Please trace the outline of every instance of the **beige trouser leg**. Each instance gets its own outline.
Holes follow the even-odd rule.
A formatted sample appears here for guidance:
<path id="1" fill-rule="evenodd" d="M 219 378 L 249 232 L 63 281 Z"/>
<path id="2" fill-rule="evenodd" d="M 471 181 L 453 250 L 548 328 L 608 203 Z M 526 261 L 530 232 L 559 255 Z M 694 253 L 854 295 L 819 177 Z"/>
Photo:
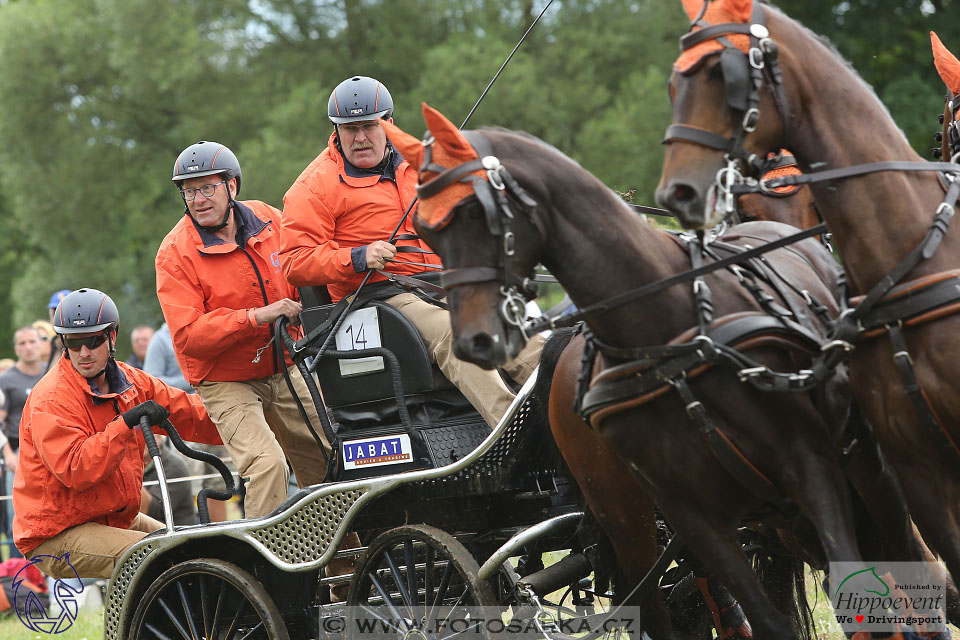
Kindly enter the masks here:
<path id="1" fill-rule="evenodd" d="M 264 396 L 264 415 L 278 438 L 281 446 L 292 466 L 299 486 L 303 487 L 321 483 L 326 473 L 325 459 L 319 449 L 316 440 L 310 432 L 300 414 L 294 399 L 281 373 L 268 379 L 271 390 L 269 396 Z M 323 442 L 328 455 L 331 448 L 325 437 L 315 405 L 309 394 L 305 381 L 296 366 L 291 366 L 289 372 L 294 388 L 304 407 L 311 424 Z"/>
<path id="2" fill-rule="evenodd" d="M 69 528 L 49 539 L 27 554 L 30 560 L 40 555 L 58 557 L 69 554 L 66 559 L 55 560 L 50 558 L 45 558 L 38 563 L 38 569 L 55 578 L 69 578 L 74 576 L 71 565 L 81 578 L 110 578 L 119 558 L 132 546 L 148 534 L 164 527 L 162 523 L 139 512 L 128 530 L 95 523 L 86 523 Z"/>
<path id="3" fill-rule="evenodd" d="M 456 358 L 452 349 L 452 330 L 448 311 L 425 302 L 413 294 L 405 293 L 390 298 L 385 301 L 398 310 L 411 321 L 425 341 L 430 355 L 447 378 L 457 387 L 491 427 L 497 424 L 514 398 L 513 392 L 505 385 L 497 371 L 484 369 Z"/>
<path id="4" fill-rule="evenodd" d="M 527 342 L 518 354 L 514 358 L 503 365 L 502 368 L 514 381 L 522 385 L 529 377 L 535 368 L 538 366 L 541 352 L 546 341 L 545 337 L 537 333 Z"/>
<path id="5" fill-rule="evenodd" d="M 286 499 L 289 474 L 286 459 L 290 458 L 300 487 L 319 482 L 325 473 L 325 464 L 318 446 L 302 420 L 281 373 L 270 377 L 240 382 L 201 382 L 196 388 L 225 445 L 230 452 L 239 474 L 248 479 L 244 504 L 245 516 L 251 518 L 268 515 Z M 295 386 L 300 392 L 312 423 L 319 428 L 319 420 L 299 370 L 290 372 Z"/>

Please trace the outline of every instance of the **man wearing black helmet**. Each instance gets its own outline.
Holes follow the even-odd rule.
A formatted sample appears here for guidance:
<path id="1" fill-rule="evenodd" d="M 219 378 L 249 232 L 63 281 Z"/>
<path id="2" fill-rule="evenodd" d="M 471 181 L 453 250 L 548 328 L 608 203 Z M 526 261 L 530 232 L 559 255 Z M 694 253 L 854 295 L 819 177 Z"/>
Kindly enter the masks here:
<path id="1" fill-rule="evenodd" d="M 283 315 L 296 326 L 301 308 L 296 289 L 287 282 L 278 265 L 280 211 L 258 200 L 236 201 L 241 185 L 241 169 L 235 154 L 221 143 L 202 141 L 187 147 L 177 158 L 172 176 L 185 205 L 184 215 L 161 243 L 156 259 L 157 292 L 183 375 L 194 387 L 214 420 L 241 476 L 248 479 L 244 504 L 246 517 L 266 516 L 286 499 L 289 476 L 288 458 L 300 487 L 322 482 L 326 468 L 324 454 L 300 416 L 294 396 L 289 392 L 281 366 L 286 368 L 314 426 L 320 424 L 316 409 L 298 369 L 272 337 L 273 323 Z"/>
<path id="2" fill-rule="evenodd" d="M 422 277 L 432 266 L 430 247 L 416 236 L 411 217 L 403 215 L 415 197 L 418 168 L 410 166 L 388 140 L 380 120 L 392 121 L 393 101 L 387 89 L 376 79 L 357 75 L 338 84 L 328 101 L 328 116 L 334 127 L 326 149 L 306 168 L 285 195 L 280 260 L 288 280 L 296 286 L 326 285 L 334 301 L 354 292 L 369 271 L 376 270 L 367 293 L 383 299 L 410 319 L 425 341 L 433 360 L 491 426 L 497 423 L 514 397 L 496 371 L 487 371 L 456 358 L 452 351 L 449 312 L 395 286 L 380 271 L 386 269 L 393 274 Z M 523 354 L 530 360 L 514 362 L 514 376 L 524 380 L 536 363 L 535 349 Z M 387 241 L 397 229 L 393 242 Z"/>
<path id="3" fill-rule="evenodd" d="M 64 296 L 54 314 L 54 328 L 64 349 L 64 357 L 35 385 L 24 407 L 20 430 L 20 458 L 13 489 L 15 544 L 26 557 L 46 556 L 40 569 L 55 577 L 70 577 L 74 568 L 81 577 L 109 578 L 119 557 L 132 545 L 163 524 L 140 513 L 145 441 L 137 427 L 145 416 L 151 425 L 159 425 L 169 416 L 184 439 L 219 445 L 220 436 L 199 399 L 113 358 L 120 314 L 108 295 L 94 289 L 80 289 Z"/>

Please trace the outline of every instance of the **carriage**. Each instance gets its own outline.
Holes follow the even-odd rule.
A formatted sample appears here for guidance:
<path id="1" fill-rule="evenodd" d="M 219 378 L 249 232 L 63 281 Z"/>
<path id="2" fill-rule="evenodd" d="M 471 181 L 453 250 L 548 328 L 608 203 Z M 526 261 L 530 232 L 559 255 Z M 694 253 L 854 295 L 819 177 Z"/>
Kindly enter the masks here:
<path id="1" fill-rule="evenodd" d="M 491 429 L 430 361 L 413 325 L 389 305 L 372 299 L 349 314 L 338 314 L 344 305 L 322 304 L 323 290 L 303 290 L 305 339 L 294 343 L 280 322 L 275 329 L 303 372 L 323 418 L 321 427 L 336 451 L 325 483 L 300 489 L 266 518 L 179 527 L 170 525 L 133 546 L 121 559 L 111 579 L 105 606 L 104 638 L 245 637 L 293 638 L 340 637 L 350 622 L 343 616 L 361 607 L 398 636 L 430 617 L 453 618 L 484 638 L 492 631 L 481 627 L 506 606 L 515 605 L 515 618 L 535 631 L 555 629 L 550 622 L 573 617 L 588 624 L 599 621 L 592 603 L 612 597 L 609 581 L 595 585 L 589 579 L 606 543 L 598 529 L 586 526 L 575 486 L 551 445 L 535 393 L 536 372 L 524 383 L 500 424 Z M 353 339 L 353 347 L 330 349 L 317 358 L 319 344 L 334 331 Z M 232 481 L 226 468 L 209 454 L 198 455 L 218 467 L 229 487 Z M 365 547 L 344 545 L 349 532 L 360 532 Z M 331 602 L 331 591 L 347 591 L 346 602 Z M 174 432 L 170 435 L 178 449 L 195 457 Z M 322 398 L 308 364 L 312 361 L 322 386 Z M 545 597 L 558 589 L 567 589 L 560 601 Z M 201 523 L 205 518 L 205 493 L 200 494 Z M 559 563 L 552 551 L 571 550 Z M 516 568 L 507 558 L 521 557 Z"/>

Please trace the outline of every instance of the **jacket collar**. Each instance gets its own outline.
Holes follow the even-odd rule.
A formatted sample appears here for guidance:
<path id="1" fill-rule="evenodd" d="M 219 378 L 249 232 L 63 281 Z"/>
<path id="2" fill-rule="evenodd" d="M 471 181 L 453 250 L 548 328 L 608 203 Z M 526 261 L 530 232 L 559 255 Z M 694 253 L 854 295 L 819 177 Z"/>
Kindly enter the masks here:
<path id="1" fill-rule="evenodd" d="M 372 186 L 385 179 L 396 183 L 396 175 L 399 168 L 405 161 L 402 155 L 393 146 L 388 139 L 387 144 L 387 152 L 390 157 L 382 172 L 358 168 L 351 164 L 344 156 L 336 138 L 336 131 L 328 139 L 328 153 L 337 165 L 340 179 L 343 183 L 356 187 L 363 187 Z"/>
<path id="2" fill-rule="evenodd" d="M 236 246 L 245 246 L 250 239 L 259 235 L 270 223 L 257 217 L 252 210 L 241 202 L 235 201 L 233 213 L 237 226 Z M 191 217 L 186 215 L 197 232 L 202 245 L 202 249 L 212 249 L 216 247 L 227 246 L 232 251 L 232 246 L 214 234 L 204 229 Z M 224 251 L 213 250 L 214 253 L 220 253 Z"/>
<path id="3" fill-rule="evenodd" d="M 92 400 L 95 405 L 111 401 L 131 388 L 133 384 L 128 378 L 125 373 L 118 365 L 113 357 L 108 359 L 105 370 L 108 389 L 102 392 L 96 383 L 80 375 L 66 356 L 57 363 L 65 369 L 65 375 L 70 377 L 92 396 Z"/>

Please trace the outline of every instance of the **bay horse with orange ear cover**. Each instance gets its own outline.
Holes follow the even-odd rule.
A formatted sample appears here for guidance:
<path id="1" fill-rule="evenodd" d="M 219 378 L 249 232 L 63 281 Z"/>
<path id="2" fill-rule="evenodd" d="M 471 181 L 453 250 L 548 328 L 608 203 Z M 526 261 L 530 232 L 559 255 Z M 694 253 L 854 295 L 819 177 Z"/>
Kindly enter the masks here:
<path id="1" fill-rule="evenodd" d="M 616 531 L 617 505 L 636 504 L 639 485 L 653 499 L 690 550 L 731 590 L 747 614 L 755 637 L 780 640 L 799 637 L 804 632 L 769 603 L 740 547 L 737 532 L 743 519 L 771 522 L 792 532 L 821 567 L 829 560 L 859 560 L 850 496 L 835 446 L 849 410 L 842 374 L 813 392 L 771 393 L 759 390 L 747 361 L 766 371 L 798 372 L 808 365 L 838 308 L 835 298 L 839 273 L 832 256 L 812 238 L 731 268 L 712 272 L 685 286 L 665 286 L 642 300 L 615 305 L 587 316 L 588 334 L 567 348 L 587 365 L 584 375 L 565 350 L 553 375 L 549 402 L 551 429 L 591 505 L 620 554 L 632 544 L 653 545 L 637 531 Z M 557 150 L 528 135 L 502 130 L 459 131 L 438 112 L 423 106 L 430 134 L 424 144 L 388 123 L 384 125 L 394 146 L 422 172 L 415 226 L 442 258 L 458 357 L 492 368 L 516 354 L 525 340 L 521 317 L 517 315 L 533 266 L 542 262 L 560 281 L 581 311 L 639 285 L 663 282 L 688 268 L 691 260 L 708 262 L 790 234 L 794 228 L 766 221 L 742 224 L 704 246 L 696 238 L 659 231 L 635 215 L 612 191 Z M 904 544 L 900 531 L 910 531 L 905 512 L 894 505 L 868 505 L 870 512 L 896 532 L 890 542 Z M 613 481 L 605 495 L 590 492 L 590 483 L 607 467 L 628 468 L 632 477 Z M 575 401 L 606 445 L 588 449 L 601 458 L 577 461 L 577 443 L 596 439 L 573 406 Z M 866 500 L 873 498 L 884 477 L 869 474 L 850 477 Z M 788 388 L 795 375 L 771 376 L 770 387 Z M 668 627 L 647 632 L 654 638 L 673 638 Z"/>
<path id="2" fill-rule="evenodd" d="M 833 333 L 835 349 L 851 350 L 851 388 L 898 476 L 912 516 L 925 540 L 941 554 L 955 580 L 960 573 L 960 402 L 956 364 L 960 348 L 960 231 L 949 229 L 960 188 L 960 167 L 952 163 L 922 163 L 875 94 L 826 43 L 779 11 L 749 0 L 683 1 L 692 22 L 670 80 L 674 123 L 667 129 L 667 149 L 657 197 L 688 228 L 705 228 L 722 218 L 726 196 L 790 184 L 809 184 L 846 271 L 854 306 L 843 316 Z M 758 182 L 767 152 L 784 147 L 791 149 L 805 175 L 800 179 Z"/>

